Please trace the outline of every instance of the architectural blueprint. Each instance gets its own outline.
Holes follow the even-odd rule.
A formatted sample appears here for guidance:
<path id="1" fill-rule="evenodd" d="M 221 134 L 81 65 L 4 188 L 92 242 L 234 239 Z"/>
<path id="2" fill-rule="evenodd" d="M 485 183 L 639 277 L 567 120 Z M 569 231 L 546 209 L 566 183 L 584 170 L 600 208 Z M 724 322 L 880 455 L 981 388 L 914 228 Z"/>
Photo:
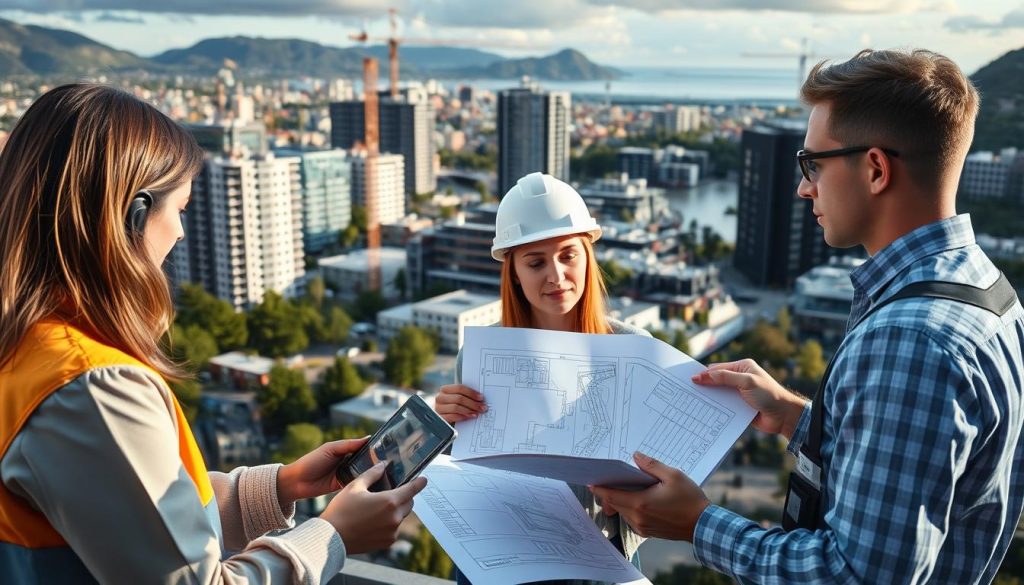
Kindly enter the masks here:
<path id="1" fill-rule="evenodd" d="M 565 483 L 548 479 L 511 473 L 451 461 L 447 456 L 440 455 L 422 472 L 428 479 L 427 487 L 414 498 L 414 512 L 471 582 L 493 585 L 520 583 L 549 579 L 587 579 L 617 583 L 630 582 L 649 583 L 614 547 L 601 533 Z"/>
<path id="2" fill-rule="evenodd" d="M 463 352 L 463 383 L 483 393 L 489 410 L 476 419 L 457 423 L 458 436 L 451 455 L 457 460 L 584 484 L 598 483 L 637 487 L 655 482 L 636 468 L 631 455 L 638 450 L 684 472 L 693 480 L 701 484 L 712 472 L 756 414 L 733 389 L 696 386 L 689 379 L 705 367 L 660 340 L 636 335 L 595 335 L 517 328 L 467 327 Z M 576 466 L 567 460 L 557 463 L 549 457 L 576 458 Z"/>

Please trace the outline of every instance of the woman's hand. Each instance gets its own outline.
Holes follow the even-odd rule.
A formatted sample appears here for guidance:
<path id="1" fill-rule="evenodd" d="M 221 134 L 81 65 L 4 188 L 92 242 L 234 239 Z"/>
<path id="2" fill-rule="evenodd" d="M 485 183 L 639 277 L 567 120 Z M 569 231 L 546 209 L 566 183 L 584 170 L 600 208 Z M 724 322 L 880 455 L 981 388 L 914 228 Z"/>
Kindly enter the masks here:
<path id="1" fill-rule="evenodd" d="M 278 498 L 282 507 L 286 507 L 294 501 L 322 495 L 335 491 L 343 487 L 335 476 L 335 472 L 342 459 L 347 455 L 356 452 L 369 438 L 365 437 L 361 439 L 335 441 L 326 443 L 292 463 L 283 466 L 278 473 Z"/>
<path id="2" fill-rule="evenodd" d="M 332 524 L 344 542 L 347 555 L 389 548 L 397 539 L 399 526 L 412 510 L 414 496 L 425 488 L 427 481 L 425 477 L 418 477 L 409 483 L 396 489 L 379 492 L 371 492 L 367 489 L 384 474 L 386 463 L 382 461 L 356 478 L 334 497 L 320 517 Z"/>
<path id="3" fill-rule="evenodd" d="M 435 400 L 435 410 L 444 420 L 450 424 L 475 418 L 487 410 L 483 395 L 470 387 L 460 384 L 443 385 Z"/>

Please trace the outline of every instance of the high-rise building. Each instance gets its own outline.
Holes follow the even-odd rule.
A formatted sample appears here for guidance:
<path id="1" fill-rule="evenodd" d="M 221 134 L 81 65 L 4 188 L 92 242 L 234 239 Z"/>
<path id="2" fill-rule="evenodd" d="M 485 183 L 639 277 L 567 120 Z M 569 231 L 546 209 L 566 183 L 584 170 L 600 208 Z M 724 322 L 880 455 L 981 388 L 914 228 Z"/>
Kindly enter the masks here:
<path id="1" fill-rule="evenodd" d="M 524 83 L 524 87 L 504 90 L 498 93 L 497 125 L 498 143 L 498 193 L 502 195 L 515 184 L 518 179 L 532 172 L 543 172 L 565 181 L 569 180 L 571 98 L 569 92 L 544 92 L 536 84 Z"/>
<path id="2" fill-rule="evenodd" d="M 752 127 L 743 132 L 741 143 L 742 168 L 740 173 L 739 185 L 736 250 L 733 264 L 755 284 L 790 288 L 797 277 L 815 267 L 826 263 L 830 256 L 847 255 L 844 251 L 830 247 L 824 242 L 823 231 L 812 212 L 813 202 L 798 197 L 796 191 L 802 176 L 794 156 L 802 148 L 807 124 L 795 121 L 781 120 Z"/>
<path id="3" fill-rule="evenodd" d="M 376 185 L 377 191 L 377 218 L 380 223 L 390 223 L 399 221 L 405 214 L 405 205 L 406 201 L 404 183 L 405 178 L 404 165 L 404 157 L 397 154 L 382 154 L 377 157 L 376 167 L 377 171 Z M 365 189 L 366 165 L 366 153 L 355 151 L 352 156 L 352 200 L 355 205 L 366 207 Z"/>
<path id="4" fill-rule="evenodd" d="M 436 191 L 436 177 L 433 164 L 436 148 L 433 137 L 436 118 L 435 111 L 423 91 L 406 90 L 402 96 L 396 100 L 383 93 L 379 101 L 379 152 L 403 155 L 405 160 L 404 177 L 405 192 L 411 195 Z M 330 103 L 331 129 L 331 143 L 336 148 L 350 149 L 365 141 L 365 102 L 352 100 Z"/>
<path id="5" fill-rule="evenodd" d="M 500 287 L 501 264 L 492 258 L 490 251 L 494 236 L 494 223 L 485 218 L 475 217 L 468 221 L 463 213 L 440 225 L 420 231 L 410 239 L 407 245 L 407 275 L 411 291 L 416 295 L 426 295 L 438 290 L 454 290 L 461 289 L 489 294 L 499 294 Z"/>
<path id="6" fill-rule="evenodd" d="M 352 185 L 352 162 L 344 150 L 278 150 L 274 152 L 279 156 L 297 156 L 301 159 L 300 170 L 304 218 L 303 233 L 305 254 L 317 255 L 338 242 L 339 232 L 348 227 L 351 221 Z"/>
<path id="7" fill-rule="evenodd" d="M 216 296 L 231 303 L 237 309 L 244 309 L 261 302 L 266 290 L 274 290 L 289 298 L 301 293 L 304 269 L 300 159 L 296 157 L 279 157 L 269 154 L 261 157 L 210 158 L 205 162 L 203 171 L 193 182 L 190 210 L 186 217 L 186 240 L 173 251 L 173 274 L 177 282 L 194 281 Z"/>

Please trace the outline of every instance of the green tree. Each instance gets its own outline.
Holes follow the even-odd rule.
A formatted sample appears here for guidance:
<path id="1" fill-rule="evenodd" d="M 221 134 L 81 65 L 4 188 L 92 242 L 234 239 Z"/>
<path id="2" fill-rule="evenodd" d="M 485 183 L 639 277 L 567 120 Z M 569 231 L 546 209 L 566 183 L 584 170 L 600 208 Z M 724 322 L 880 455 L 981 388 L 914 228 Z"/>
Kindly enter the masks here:
<path id="1" fill-rule="evenodd" d="M 797 358 L 798 375 L 803 378 L 817 382 L 821 379 L 827 366 L 823 356 L 823 351 L 821 346 L 816 340 L 808 340 L 800 346 Z"/>
<path id="2" fill-rule="evenodd" d="M 382 294 L 379 290 L 369 290 L 360 292 L 356 299 L 354 306 L 354 311 L 360 321 L 374 321 L 378 312 L 386 308 L 387 304 Z"/>
<path id="3" fill-rule="evenodd" d="M 660 330 L 651 331 L 652 336 L 656 339 L 663 341 L 663 342 L 671 344 L 671 339 L 668 334 L 664 331 Z"/>
<path id="4" fill-rule="evenodd" d="M 313 306 L 308 298 L 293 306 L 297 308 L 299 316 L 308 339 L 319 342 L 324 342 L 327 336 L 325 316 L 322 311 Z"/>
<path id="5" fill-rule="evenodd" d="M 759 320 L 751 331 L 747 333 L 743 346 L 743 353 L 758 362 L 777 368 L 783 367 L 794 354 L 794 347 L 780 328 L 774 326 L 763 320 Z"/>
<path id="6" fill-rule="evenodd" d="M 787 307 L 783 307 L 778 311 L 776 319 L 778 328 L 787 338 L 787 339 L 792 338 L 792 319 Z"/>
<path id="7" fill-rule="evenodd" d="M 347 339 L 350 328 L 353 322 L 350 316 L 339 306 L 331 306 L 327 311 L 324 321 L 324 336 L 320 341 L 336 344 L 343 343 Z"/>
<path id="8" fill-rule="evenodd" d="M 178 324 L 173 324 L 169 338 L 169 347 L 171 354 L 176 360 L 186 362 L 184 367 L 194 372 L 205 368 L 210 359 L 220 353 L 215 340 L 212 335 L 199 325 L 191 324 L 184 327 Z"/>
<path id="9" fill-rule="evenodd" d="M 266 291 L 263 301 L 249 313 L 249 333 L 251 344 L 260 354 L 272 357 L 281 357 L 296 353 L 308 347 L 309 341 L 306 331 L 308 315 L 274 291 Z"/>
<path id="10" fill-rule="evenodd" d="M 690 345 L 689 338 L 684 329 L 680 328 L 675 330 L 672 342 L 673 347 L 674 347 L 681 352 L 688 354 L 690 353 Z"/>
<path id="11" fill-rule="evenodd" d="M 307 284 L 306 291 L 306 298 L 308 299 L 312 306 L 319 310 L 323 308 L 324 299 L 326 294 L 326 287 L 324 279 L 320 276 L 317 276 L 310 279 Z"/>
<path id="12" fill-rule="evenodd" d="M 187 420 L 192 423 L 198 413 L 201 394 L 201 386 L 195 379 L 185 379 L 183 380 L 170 382 L 170 387 L 177 399 Z"/>
<path id="13" fill-rule="evenodd" d="M 610 293 L 614 295 L 621 295 L 628 287 L 634 273 L 628 268 L 621 265 L 613 259 L 597 262 L 605 278 L 606 285 Z"/>
<path id="14" fill-rule="evenodd" d="M 475 189 L 479 192 L 481 199 L 481 203 L 493 202 L 495 199 L 490 192 L 487 185 L 484 181 L 477 181 L 474 185 Z"/>
<path id="15" fill-rule="evenodd" d="M 413 326 L 405 326 L 397 334 L 388 344 L 388 348 L 382 366 L 387 379 L 392 383 L 401 387 L 412 387 L 421 385 L 423 370 L 434 360 L 437 348 L 431 335 L 423 330 Z"/>
<path id="16" fill-rule="evenodd" d="M 412 548 L 402 564 L 403 568 L 408 571 L 440 578 L 447 579 L 451 573 L 453 566 L 452 561 L 425 527 L 421 526 L 412 544 Z"/>
<path id="17" fill-rule="evenodd" d="M 248 340 L 246 317 L 244 313 L 236 313 L 231 304 L 215 297 L 204 290 L 201 285 L 185 283 L 181 286 L 178 293 L 176 322 L 182 326 L 197 325 L 208 331 L 214 339 L 219 351 L 228 351 L 244 347 Z"/>
<path id="18" fill-rule="evenodd" d="M 320 428 L 314 424 L 308 423 L 295 423 L 287 426 L 284 438 L 279 449 L 272 456 L 272 461 L 276 463 L 289 464 L 317 448 L 324 442 L 324 435 Z"/>
<path id="19" fill-rule="evenodd" d="M 336 427 L 330 429 L 324 433 L 324 442 L 339 440 L 362 438 L 373 434 L 376 430 L 376 425 L 367 421 L 356 425 L 348 425 Z"/>
<path id="20" fill-rule="evenodd" d="M 400 268 L 397 272 L 393 283 L 395 287 L 399 292 L 402 300 L 406 299 L 407 290 L 408 286 L 407 281 L 406 272 L 404 268 Z"/>
<path id="21" fill-rule="evenodd" d="M 358 205 L 353 205 L 351 209 L 351 225 L 355 226 L 359 233 L 366 233 L 367 229 L 367 218 L 366 207 Z"/>
<path id="22" fill-rule="evenodd" d="M 325 370 L 323 379 L 320 385 L 317 400 L 321 413 L 327 415 L 330 405 L 358 396 L 366 388 L 366 382 L 362 379 L 357 370 L 346 357 L 337 357 L 332 365 Z"/>
<path id="23" fill-rule="evenodd" d="M 265 428 L 271 433 L 279 432 L 291 424 L 309 421 L 316 408 L 316 400 L 306 380 L 303 371 L 293 370 L 279 364 L 271 368 L 269 384 L 257 390 L 257 400 L 260 406 Z"/>
<path id="24" fill-rule="evenodd" d="M 343 248 L 349 248 L 353 246 L 358 242 L 360 235 L 359 229 L 353 224 L 351 224 L 344 229 L 339 231 L 338 243 Z"/>

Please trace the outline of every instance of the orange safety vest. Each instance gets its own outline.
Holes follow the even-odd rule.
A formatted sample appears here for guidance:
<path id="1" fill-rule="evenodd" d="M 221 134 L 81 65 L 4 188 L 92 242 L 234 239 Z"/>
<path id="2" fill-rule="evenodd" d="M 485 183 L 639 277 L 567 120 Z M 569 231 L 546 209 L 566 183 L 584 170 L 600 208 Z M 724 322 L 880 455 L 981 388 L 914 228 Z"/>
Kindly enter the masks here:
<path id="1" fill-rule="evenodd" d="M 52 394 L 89 370 L 113 366 L 133 366 L 143 368 L 163 380 L 153 369 L 122 351 L 103 344 L 68 324 L 45 321 L 35 325 L 27 332 L 11 360 L 0 369 L 0 461 L 5 456 L 13 441 L 40 404 Z M 68 551 L 67 543 L 43 515 L 24 500 L 8 491 L 0 481 L 0 582 L 9 582 L 6 577 L 30 577 L 14 565 L 38 566 L 41 559 L 53 558 L 54 548 L 61 547 Z M 202 503 L 220 533 L 213 489 L 201 454 L 189 425 L 174 394 L 168 391 L 173 401 L 178 432 L 179 455 L 182 464 L 196 486 Z M 42 554 L 33 559 L 33 552 Z"/>

